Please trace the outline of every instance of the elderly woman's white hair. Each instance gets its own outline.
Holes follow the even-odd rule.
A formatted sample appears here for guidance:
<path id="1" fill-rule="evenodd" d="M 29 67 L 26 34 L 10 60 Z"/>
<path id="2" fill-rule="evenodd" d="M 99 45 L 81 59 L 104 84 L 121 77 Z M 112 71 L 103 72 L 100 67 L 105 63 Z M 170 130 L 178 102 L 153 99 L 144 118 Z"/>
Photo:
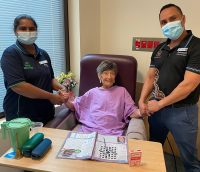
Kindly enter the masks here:
<path id="1" fill-rule="evenodd" d="M 117 76 L 118 69 L 117 68 L 117 64 L 114 62 L 110 60 L 105 60 L 103 61 L 99 64 L 99 65 L 96 70 L 98 75 L 102 74 L 103 72 L 109 70 L 113 70 Z"/>

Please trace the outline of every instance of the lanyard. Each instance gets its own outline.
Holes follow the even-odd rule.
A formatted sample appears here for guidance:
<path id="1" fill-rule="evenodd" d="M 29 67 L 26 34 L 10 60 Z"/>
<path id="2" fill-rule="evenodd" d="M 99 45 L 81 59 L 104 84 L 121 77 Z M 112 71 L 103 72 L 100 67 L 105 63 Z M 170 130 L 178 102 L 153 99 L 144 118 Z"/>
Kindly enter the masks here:
<path id="1" fill-rule="evenodd" d="M 187 47 L 191 40 L 193 36 L 194 35 L 191 35 L 184 47 L 185 49 Z"/>
<path id="2" fill-rule="evenodd" d="M 193 33 L 189 38 L 184 47 L 182 48 L 187 48 L 188 45 L 192 39 L 193 35 Z M 165 42 L 165 44 L 157 51 L 162 51 L 162 50 L 166 44 Z"/>

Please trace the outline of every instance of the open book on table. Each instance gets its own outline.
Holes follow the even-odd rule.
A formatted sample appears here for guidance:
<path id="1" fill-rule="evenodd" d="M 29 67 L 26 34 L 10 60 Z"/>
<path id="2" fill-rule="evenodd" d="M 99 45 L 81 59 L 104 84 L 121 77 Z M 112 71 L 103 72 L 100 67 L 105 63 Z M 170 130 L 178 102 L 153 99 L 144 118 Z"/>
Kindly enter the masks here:
<path id="1" fill-rule="evenodd" d="M 103 135 L 99 134 L 96 132 L 89 133 L 73 132 L 69 132 L 66 139 L 65 139 L 64 143 L 58 153 L 57 157 L 60 158 L 81 159 L 91 159 L 95 160 L 111 162 L 126 163 L 128 162 L 127 147 L 127 139 L 123 136 L 117 136 Z"/>

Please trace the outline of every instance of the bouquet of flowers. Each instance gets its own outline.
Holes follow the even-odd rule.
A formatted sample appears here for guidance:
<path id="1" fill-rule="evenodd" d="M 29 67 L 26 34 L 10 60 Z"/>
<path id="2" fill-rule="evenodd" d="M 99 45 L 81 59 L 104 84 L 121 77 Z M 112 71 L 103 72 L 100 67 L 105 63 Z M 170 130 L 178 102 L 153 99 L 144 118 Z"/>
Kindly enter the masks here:
<path id="1" fill-rule="evenodd" d="M 72 92 L 72 90 L 77 84 L 77 83 L 74 78 L 75 78 L 75 76 L 71 71 L 66 74 L 63 72 L 57 77 L 56 78 L 60 84 L 63 84 L 61 85 L 65 86 L 66 90 L 70 92 L 71 90 Z"/>

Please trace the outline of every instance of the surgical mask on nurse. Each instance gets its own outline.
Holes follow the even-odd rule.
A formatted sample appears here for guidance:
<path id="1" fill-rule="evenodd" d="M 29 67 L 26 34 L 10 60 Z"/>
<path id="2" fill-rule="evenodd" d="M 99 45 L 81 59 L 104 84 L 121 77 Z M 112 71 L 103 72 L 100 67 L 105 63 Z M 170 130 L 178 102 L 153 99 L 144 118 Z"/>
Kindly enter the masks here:
<path id="1" fill-rule="evenodd" d="M 178 39 L 181 35 L 183 33 L 184 29 L 181 23 L 181 20 L 177 20 L 179 21 L 170 22 L 163 26 L 162 29 L 163 35 L 172 40 L 174 40 Z"/>
<path id="2" fill-rule="evenodd" d="M 17 40 L 22 43 L 28 45 L 30 45 L 34 43 L 37 38 L 37 32 L 35 31 L 31 32 L 17 32 Z"/>

